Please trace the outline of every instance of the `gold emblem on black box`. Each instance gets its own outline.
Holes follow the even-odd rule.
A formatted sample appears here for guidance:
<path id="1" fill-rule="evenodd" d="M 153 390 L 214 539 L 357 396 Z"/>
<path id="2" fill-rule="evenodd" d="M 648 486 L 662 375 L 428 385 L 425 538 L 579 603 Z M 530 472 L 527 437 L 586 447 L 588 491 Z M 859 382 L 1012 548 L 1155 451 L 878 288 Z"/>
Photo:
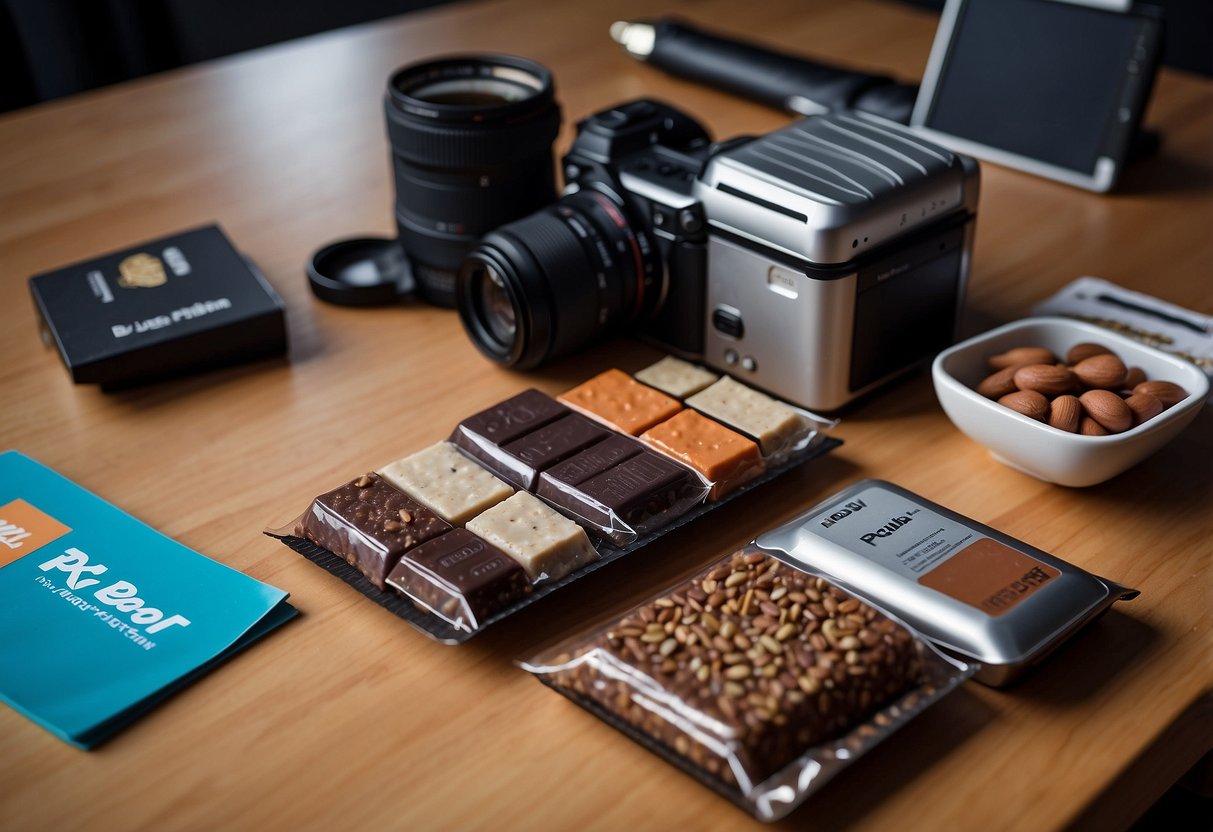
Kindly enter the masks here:
<path id="1" fill-rule="evenodd" d="M 145 253 L 137 253 L 126 258 L 120 262 L 118 285 L 124 288 L 151 288 L 160 286 L 168 282 L 163 262 L 158 257 Z"/>

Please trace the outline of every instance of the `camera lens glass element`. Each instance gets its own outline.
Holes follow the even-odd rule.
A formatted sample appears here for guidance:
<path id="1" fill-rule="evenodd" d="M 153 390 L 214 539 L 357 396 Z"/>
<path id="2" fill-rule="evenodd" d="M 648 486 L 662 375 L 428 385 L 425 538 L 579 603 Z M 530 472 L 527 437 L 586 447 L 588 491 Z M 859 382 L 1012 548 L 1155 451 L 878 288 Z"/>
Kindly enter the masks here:
<path id="1" fill-rule="evenodd" d="M 532 215 L 499 228 L 485 236 L 464 261 L 456 282 L 459 313 L 470 338 L 485 355 L 500 363 L 526 369 L 581 348 L 606 332 L 649 315 L 660 299 L 663 275 L 658 252 L 645 224 L 631 222 L 621 200 L 608 193 L 589 189 L 572 193 Z"/>
<path id="2" fill-rule="evenodd" d="M 400 68 L 390 77 L 384 102 L 395 182 L 395 211 L 400 241 L 411 262 L 419 296 L 434 304 L 453 307 L 455 274 L 468 251 L 485 232 L 526 215 L 553 201 L 556 196 L 552 147 L 561 122 L 550 71 L 533 61 L 509 56 L 479 55 L 444 59 Z"/>
<path id="3" fill-rule="evenodd" d="M 476 308 L 478 316 L 484 321 L 487 330 L 499 347 L 507 347 L 513 343 L 517 334 L 517 313 L 512 299 L 506 287 L 505 280 L 497 270 L 490 266 L 483 266 L 473 276 Z"/>

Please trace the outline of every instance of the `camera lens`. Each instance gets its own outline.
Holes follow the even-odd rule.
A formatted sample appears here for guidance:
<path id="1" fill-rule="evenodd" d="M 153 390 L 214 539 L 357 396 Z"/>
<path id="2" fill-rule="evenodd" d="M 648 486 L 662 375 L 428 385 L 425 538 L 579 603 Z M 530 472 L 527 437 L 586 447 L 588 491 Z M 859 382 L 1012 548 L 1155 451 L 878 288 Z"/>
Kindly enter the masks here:
<path id="1" fill-rule="evenodd" d="M 475 295 L 473 302 L 478 316 L 485 324 L 486 331 L 493 339 L 498 348 L 506 348 L 514 342 L 517 334 L 517 316 L 512 298 L 508 292 L 504 279 L 498 271 L 490 266 L 481 266 L 473 276 L 474 291 Z"/>
<path id="2" fill-rule="evenodd" d="M 399 239 L 411 262 L 419 296 L 433 304 L 454 306 L 454 276 L 467 252 L 485 232 L 526 215 L 553 201 L 556 196 L 552 147 L 561 122 L 550 72 L 536 62 L 508 56 L 486 55 L 449 58 L 405 67 L 391 75 L 385 100 L 387 126 L 392 152 L 396 202 L 395 209 Z"/>
<path id="3" fill-rule="evenodd" d="M 584 190 L 568 195 L 537 213 L 489 232 L 470 253 L 459 271 L 456 287 L 459 313 L 470 338 L 485 355 L 500 363 L 525 370 L 584 346 L 605 332 L 649 315 L 660 300 L 663 274 L 654 242 L 643 224 L 630 222 L 619 199 L 598 190 Z"/>

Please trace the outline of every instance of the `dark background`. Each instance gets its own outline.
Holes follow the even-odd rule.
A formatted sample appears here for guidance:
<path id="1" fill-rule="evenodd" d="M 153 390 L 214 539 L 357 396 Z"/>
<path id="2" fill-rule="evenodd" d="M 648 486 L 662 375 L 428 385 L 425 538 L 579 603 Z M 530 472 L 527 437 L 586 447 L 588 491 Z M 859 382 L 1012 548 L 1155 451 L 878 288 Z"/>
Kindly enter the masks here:
<path id="1" fill-rule="evenodd" d="M 104 85 L 295 38 L 439 4 L 442 0 L 209 0 L 0 0 L 0 113 Z M 1164 63 L 1213 77 L 1213 2 L 1209 0 L 1152 0 L 1165 11 L 1168 32 Z M 939 10 L 944 0 L 906 0 L 912 4 Z"/>

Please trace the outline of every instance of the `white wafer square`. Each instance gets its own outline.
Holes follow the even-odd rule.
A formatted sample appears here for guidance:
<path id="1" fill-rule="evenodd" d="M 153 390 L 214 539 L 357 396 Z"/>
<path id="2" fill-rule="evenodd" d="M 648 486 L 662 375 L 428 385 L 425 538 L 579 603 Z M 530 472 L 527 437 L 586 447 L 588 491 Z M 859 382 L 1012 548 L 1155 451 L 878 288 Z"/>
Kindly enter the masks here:
<path id="1" fill-rule="evenodd" d="M 717 380 L 719 376 L 703 368 L 672 356 L 667 356 L 659 361 L 635 373 L 634 378 L 679 399 L 683 399 L 707 387 Z"/>
<path id="2" fill-rule="evenodd" d="M 513 488 L 461 453 L 451 443 L 443 441 L 383 467 L 378 473 L 389 482 L 452 524 L 461 524 L 508 498 L 513 492 Z"/>
<path id="3" fill-rule="evenodd" d="M 708 416 L 754 438 L 759 442 L 764 455 L 769 456 L 781 450 L 803 427 L 803 421 L 798 413 L 786 405 L 726 376 L 709 387 L 687 399 L 686 404 Z"/>
<path id="4" fill-rule="evenodd" d="M 533 581 L 542 578 L 556 580 L 598 556 L 582 527 L 563 516 L 529 493 L 519 492 L 466 523 L 466 528 L 505 552 L 521 564 Z"/>

